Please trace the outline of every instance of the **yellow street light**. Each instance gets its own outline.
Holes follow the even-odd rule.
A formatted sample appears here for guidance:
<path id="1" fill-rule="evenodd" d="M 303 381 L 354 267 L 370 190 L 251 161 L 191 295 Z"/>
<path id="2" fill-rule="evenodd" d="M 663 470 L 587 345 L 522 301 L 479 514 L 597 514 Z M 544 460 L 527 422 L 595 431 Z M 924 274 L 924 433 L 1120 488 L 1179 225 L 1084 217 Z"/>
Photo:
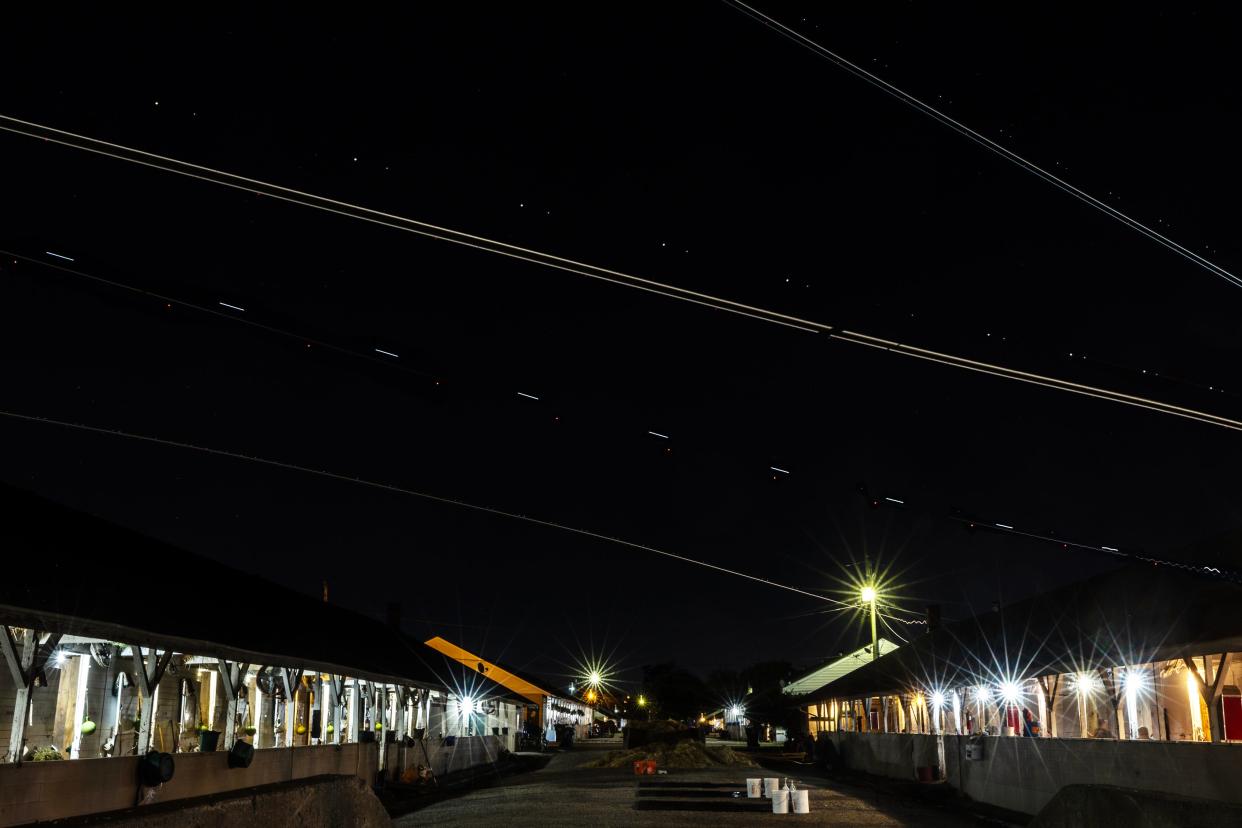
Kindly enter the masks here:
<path id="1" fill-rule="evenodd" d="M 873 661 L 879 658 L 877 629 L 876 620 L 876 609 L 877 591 L 873 585 L 866 585 L 862 587 L 861 595 L 862 600 L 870 606 L 870 619 L 872 643 L 872 655 Z"/>

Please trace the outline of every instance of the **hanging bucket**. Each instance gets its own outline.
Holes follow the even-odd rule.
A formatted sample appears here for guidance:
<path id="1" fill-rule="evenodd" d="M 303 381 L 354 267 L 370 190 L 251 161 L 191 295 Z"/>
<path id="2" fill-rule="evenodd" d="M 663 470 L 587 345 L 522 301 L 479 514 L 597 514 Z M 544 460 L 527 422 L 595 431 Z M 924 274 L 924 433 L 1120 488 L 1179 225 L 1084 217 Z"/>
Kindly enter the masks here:
<path id="1" fill-rule="evenodd" d="M 203 730 L 199 732 L 199 744 L 200 752 L 206 753 L 216 751 L 221 731 Z"/>
<path id="2" fill-rule="evenodd" d="M 806 814 L 810 813 L 809 802 L 809 791 L 806 789 L 800 789 L 789 792 L 790 796 L 793 814 Z"/>
<path id="3" fill-rule="evenodd" d="M 760 778 L 747 778 L 746 781 L 748 798 L 759 798 L 763 796 L 762 784 L 763 780 Z"/>
<path id="4" fill-rule="evenodd" d="M 772 813 L 777 814 L 785 814 L 789 813 L 790 801 L 790 792 L 782 789 L 774 790 L 771 798 L 772 806 Z"/>

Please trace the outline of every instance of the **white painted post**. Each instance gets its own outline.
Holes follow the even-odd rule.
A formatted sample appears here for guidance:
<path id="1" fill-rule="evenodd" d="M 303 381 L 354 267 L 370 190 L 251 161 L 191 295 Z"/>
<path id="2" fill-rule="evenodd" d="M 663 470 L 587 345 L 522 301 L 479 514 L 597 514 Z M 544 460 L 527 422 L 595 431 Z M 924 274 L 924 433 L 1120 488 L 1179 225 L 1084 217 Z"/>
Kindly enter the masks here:
<path id="1" fill-rule="evenodd" d="M 341 744 L 344 736 L 342 732 L 342 706 L 344 702 L 344 676 L 330 675 L 331 698 L 330 719 L 333 729 L 331 742 L 335 744 Z"/>
<path id="2" fill-rule="evenodd" d="M 348 688 L 349 696 L 349 716 L 348 725 L 349 741 L 355 743 L 359 741 L 362 724 L 361 699 L 362 694 L 358 678 L 353 678 Z"/>
<path id="3" fill-rule="evenodd" d="M 386 774 L 386 748 L 390 723 L 386 721 L 389 706 L 387 693 L 388 689 L 386 684 L 372 683 L 374 697 L 375 723 L 379 723 L 383 726 L 377 731 L 379 776 L 382 780 Z"/>

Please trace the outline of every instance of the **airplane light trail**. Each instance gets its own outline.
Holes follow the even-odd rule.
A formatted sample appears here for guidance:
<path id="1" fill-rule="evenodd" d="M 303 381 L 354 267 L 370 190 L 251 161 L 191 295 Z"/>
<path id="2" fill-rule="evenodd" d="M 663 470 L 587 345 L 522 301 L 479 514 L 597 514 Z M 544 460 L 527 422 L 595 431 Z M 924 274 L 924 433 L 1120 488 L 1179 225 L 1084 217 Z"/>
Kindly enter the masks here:
<path id="1" fill-rule="evenodd" d="M 813 334 L 825 333 L 831 338 L 921 360 L 1070 393 L 1101 399 L 1242 432 L 1242 421 L 1155 400 L 908 345 L 720 297 L 439 226 L 420 221 L 143 151 L 0 114 L 0 130 L 68 147 L 319 210 L 496 254 L 591 278 Z"/>

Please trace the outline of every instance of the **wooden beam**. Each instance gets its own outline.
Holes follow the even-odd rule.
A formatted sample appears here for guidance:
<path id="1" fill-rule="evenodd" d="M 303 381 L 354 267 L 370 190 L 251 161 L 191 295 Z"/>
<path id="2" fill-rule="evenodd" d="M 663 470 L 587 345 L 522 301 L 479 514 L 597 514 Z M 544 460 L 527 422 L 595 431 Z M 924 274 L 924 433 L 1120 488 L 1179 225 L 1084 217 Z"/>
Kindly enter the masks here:
<path id="1" fill-rule="evenodd" d="M 9 747 L 6 757 L 8 762 L 21 763 L 25 747 L 25 729 L 32 697 L 33 683 L 61 638 L 61 633 L 51 633 L 41 647 L 39 642 L 40 634 L 32 629 L 26 629 L 23 635 L 23 648 L 19 657 L 16 651 L 16 642 L 12 635 L 11 628 L 4 626 L 4 646 L 5 658 L 17 680 L 18 687 L 15 700 Z"/>
<path id="2" fill-rule="evenodd" d="M 166 650 L 161 654 L 157 648 L 151 648 L 149 666 L 141 645 L 131 645 L 132 654 L 135 670 L 139 678 L 139 685 L 146 703 L 143 707 L 138 729 L 136 753 L 141 756 L 146 753 L 150 744 L 151 731 L 155 712 L 155 693 L 172 656 L 172 650 Z"/>
<path id="3" fill-rule="evenodd" d="M 236 735 L 238 704 L 238 697 L 244 686 L 243 682 L 245 675 L 249 668 L 249 664 L 232 662 L 222 659 L 218 659 L 220 677 L 227 697 L 225 724 L 225 750 L 230 750 L 235 743 Z"/>
<path id="4" fill-rule="evenodd" d="M 0 649 L 8 666 L 15 687 L 20 687 L 26 684 L 26 675 L 22 655 L 18 649 L 18 645 L 13 635 L 12 628 L 7 625 L 3 625 L 3 634 L 0 638 Z"/>
<path id="5" fill-rule="evenodd" d="M 1212 701 L 1214 703 L 1220 699 L 1224 687 L 1223 680 L 1228 673 L 1233 654 L 1227 652 L 1221 654 L 1221 660 L 1216 672 L 1212 687 Z"/>

